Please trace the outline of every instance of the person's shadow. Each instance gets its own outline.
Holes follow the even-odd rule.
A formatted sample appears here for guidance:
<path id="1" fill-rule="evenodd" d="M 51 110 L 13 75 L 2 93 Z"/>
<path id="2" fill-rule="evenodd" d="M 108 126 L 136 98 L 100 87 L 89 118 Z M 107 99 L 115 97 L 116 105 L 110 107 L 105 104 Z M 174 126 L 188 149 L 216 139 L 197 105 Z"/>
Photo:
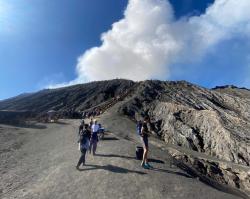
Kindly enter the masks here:
<path id="1" fill-rule="evenodd" d="M 193 176 L 188 174 L 189 173 L 178 172 L 180 171 L 173 171 L 164 169 L 156 168 L 151 169 L 154 171 L 166 173 L 177 175 L 182 176 L 188 178 L 195 178 Z"/>
<path id="2" fill-rule="evenodd" d="M 110 165 L 109 164 L 104 166 L 91 164 L 86 164 L 87 168 L 80 168 L 77 170 L 82 171 L 96 170 L 100 169 L 109 171 L 115 173 L 121 173 L 125 174 L 130 173 L 135 173 L 141 175 L 147 174 L 147 173 L 139 171 L 132 170 L 124 168 L 118 166 Z M 149 170 L 154 171 L 166 173 L 173 174 L 189 178 L 194 178 L 190 175 L 185 173 L 174 171 L 166 170 L 164 169 L 154 168 Z"/>
<path id="3" fill-rule="evenodd" d="M 166 173 L 173 174 L 189 178 L 193 178 L 193 176 L 188 173 L 178 172 L 180 171 L 174 171 L 157 168 L 154 168 L 150 170 L 160 172 Z M 101 169 L 108 170 L 114 172 L 125 173 L 124 169 L 125 168 L 118 167 L 111 165 L 104 166 L 100 166 L 94 165 L 98 167 L 99 168 L 89 168 L 86 170 Z M 132 156 L 128 156 L 113 154 L 96 154 L 96 156 L 103 157 L 115 157 L 119 158 L 132 159 L 136 160 L 136 158 Z M 150 162 L 161 164 L 165 164 L 165 162 L 161 160 L 157 159 L 156 159 L 151 158 L 147 160 Z M 130 170 L 125 169 L 127 171 L 127 172 L 132 170 Z M 86 166 L 90 166 L 92 165 L 88 165 Z M 85 170 L 84 168 L 83 170 Z"/>
<path id="4" fill-rule="evenodd" d="M 127 156 L 114 154 L 96 154 L 96 156 L 103 157 L 115 157 L 119 158 L 132 159 L 137 160 L 136 157 L 131 156 Z M 158 163 L 160 164 L 164 164 L 165 162 L 161 160 L 151 158 L 147 160 L 149 161 L 148 162 Z"/>
<path id="5" fill-rule="evenodd" d="M 84 166 L 90 166 L 90 168 L 82 168 L 78 170 L 81 171 L 96 170 L 100 169 L 105 170 L 116 173 L 122 173 L 126 174 L 129 173 L 133 173 L 143 175 L 147 173 L 139 171 L 131 170 L 124 168 L 112 165 L 108 165 L 110 164 L 104 166 L 91 164 L 87 164 Z"/>
<path id="6" fill-rule="evenodd" d="M 135 157 L 129 156 L 120 155 L 112 154 L 97 154 L 94 156 L 105 157 L 115 157 L 120 158 L 131 159 L 135 159 Z"/>
<path id="7" fill-rule="evenodd" d="M 118 138 L 114 137 L 105 137 L 100 140 L 105 141 L 113 141 L 120 140 Z"/>

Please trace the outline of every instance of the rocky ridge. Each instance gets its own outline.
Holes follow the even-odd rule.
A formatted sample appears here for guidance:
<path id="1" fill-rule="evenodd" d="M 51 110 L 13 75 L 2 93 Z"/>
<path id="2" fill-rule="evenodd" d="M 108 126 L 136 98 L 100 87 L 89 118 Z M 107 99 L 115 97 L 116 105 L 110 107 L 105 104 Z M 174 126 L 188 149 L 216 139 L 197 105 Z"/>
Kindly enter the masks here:
<path id="1" fill-rule="evenodd" d="M 35 93 L 22 95 L 16 97 L 1 101 L 0 104 L 0 110 L 28 111 L 39 113 L 43 113 L 48 111 L 52 109 L 58 111 L 71 111 L 69 110 L 78 111 L 88 109 L 109 100 L 118 95 L 122 94 L 125 90 L 130 88 L 135 82 L 129 80 L 115 79 L 117 80 L 103 81 L 99 81 L 71 86 L 54 89 L 45 89 Z"/>
<path id="2" fill-rule="evenodd" d="M 210 90 L 185 82 L 172 82 L 146 81 L 138 87 L 137 94 L 120 108 L 120 111 L 129 116 L 138 119 L 145 113 L 149 115 L 153 122 L 152 127 L 157 135 L 168 143 L 184 147 L 213 156 L 228 161 L 249 166 L 250 159 L 249 152 L 250 135 L 249 131 L 250 101 L 249 99 L 221 93 L 217 91 Z"/>

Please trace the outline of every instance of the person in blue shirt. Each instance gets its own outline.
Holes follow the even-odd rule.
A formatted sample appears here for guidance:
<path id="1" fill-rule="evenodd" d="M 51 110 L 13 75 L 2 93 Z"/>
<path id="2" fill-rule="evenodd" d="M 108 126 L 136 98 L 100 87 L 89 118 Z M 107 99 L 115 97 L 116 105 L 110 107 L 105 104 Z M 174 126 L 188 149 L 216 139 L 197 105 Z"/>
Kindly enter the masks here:
<path id="1" fill-rule="evenodd" d="M 90 147 L 89 149 L 91 154 L 91 151 L 94 156 L 96 153 L 97 146 L 98 140 L 98 132 L 100 127 L 98 123 L 97 124 L 97 120 L 94 120 L 94 122 L 91 127 L 91 134 L 90 143 Z"/>

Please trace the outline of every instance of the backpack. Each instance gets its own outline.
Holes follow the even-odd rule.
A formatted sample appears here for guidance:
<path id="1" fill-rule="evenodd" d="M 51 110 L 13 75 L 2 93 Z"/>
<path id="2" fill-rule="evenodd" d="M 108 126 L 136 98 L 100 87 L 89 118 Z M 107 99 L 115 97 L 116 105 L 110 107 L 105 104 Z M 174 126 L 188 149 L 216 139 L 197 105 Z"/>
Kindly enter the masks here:
<path id="1" fill-rule="evenodd" d="M 136 129 L 137 134 L 141 136 L 142 122 L 138 121 L 140 122 L 137 122 Z"/>
<path id="2" fill-rule="evenodd" d="M 79 136 L 80 134 L 80 138 L 79 141 L 81 145 L 85 145 L 88 140 L 88 136 L 86 130 L 81 130 Z"/>

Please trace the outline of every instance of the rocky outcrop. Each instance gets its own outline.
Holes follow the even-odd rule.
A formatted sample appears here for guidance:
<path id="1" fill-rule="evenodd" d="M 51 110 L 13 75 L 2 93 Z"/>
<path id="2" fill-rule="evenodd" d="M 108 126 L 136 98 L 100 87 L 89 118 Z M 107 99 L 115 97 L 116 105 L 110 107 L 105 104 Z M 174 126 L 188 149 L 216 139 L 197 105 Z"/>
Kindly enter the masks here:
<path id="1" fill-rule="evenodd" d="M 168 150 L 169 154 L 174 158 L 173 163 L 196 176 L 201 180 L 217 188 L 222 189 L 227 189 L 227 186 L 232 187 L 231 192 L 240 196 L 247 199 L 250 192 L 250 172 L 249 167 L 239 165 L 206 157 L 202 157 L 196 154 L 193 154 L 169 147 Z M 243 193 L 238 191 L 240 189 Z"/>
<path id="2" fill-rule="evenodd" d="M 228 85 L 224 86 L 218 86 L 214 88 L 211 89 L 222 93 L 223 93 L 235 96 L 237 96 L 242 98 L 246 98 L 250 99 L 250 90 L 244 87 L 241 87 L 241 88 L 231 85 Z"/>
<path id="3" fill-rule="evenodd" d="M 120 111 L 136 119 L 146 114 L 148 114 L 152 120 L 152 126 L 157 135 L 167 143 L 184 147 L 213 156 L 228 161 L 248 166 L 250 162 L 250 126 L 249 122 L 250 110 L 250 100 L 247 98 L 241 98 L 238 96 L 226 94 L 196 86 L 187 82 L 173 82 L 145 81 L 138 87 L 137 94 L 120 108 Z"/>

